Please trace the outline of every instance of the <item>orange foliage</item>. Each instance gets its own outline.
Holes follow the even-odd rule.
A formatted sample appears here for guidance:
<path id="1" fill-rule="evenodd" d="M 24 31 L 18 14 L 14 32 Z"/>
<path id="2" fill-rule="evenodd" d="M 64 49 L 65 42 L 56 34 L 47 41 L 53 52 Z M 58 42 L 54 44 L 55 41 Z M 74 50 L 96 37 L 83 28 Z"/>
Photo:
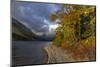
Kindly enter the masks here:
<path id="1" fill-rule="evenodd" d="M 72 58 L 79 60 L 90 59 L 95 59 L 96 46 L 95 39 L 95 33 L 94 35 L 95 31 L 92 29 L 96 29 L 93 27 L 91 27 L 95 25 L 95 19 L 92 18 L 95 18 L 95 7 L 92 6 L 91 8 L 89 5 L 89 7 L 74 5 L 72 5 L 73 9 L 74 10 L 72 10 L 68 13 L 64 13 L 64 11 L 59 12 L 57 13 L 61 13 L 56 16 L 60 16 L 59 17 L 61 21 L 61 26 L 63 27 L 58 27 L 56 34 L 56 36 L 53 42 L 54 42 L 54 45 L 58 45 L 66 50 L 70 53 L 72 54 Z M 87 22 L 89 24 L 88 26 L 84 25 Z M 85 38 L 82 39 L 82 35 L 86 36 L 85 37 Z M 88 21 L 84 21 L 88 18 L 90 19 Z M 56 15 L 51 18 L 55 19 Z M 66 4 L 64 8 L 68 9 L 66 7 L 66 6 Z M 86 33 L 84 35 L 83 31 L 84 32 Z M 83 24 L 83 27 L 81 27 L 82 25 Z M 86 29 L 84 28 L 87 27 Z M 85 20 L 84 18 L 85 16 Z M 82 30 L 83 32 L 81 32 Z M 89 27 L 90 26 L 90 29 Z M 88 31 L 89 30 L 91 31 Z M 87 36 L 88 35 L 90 36 Z"/>

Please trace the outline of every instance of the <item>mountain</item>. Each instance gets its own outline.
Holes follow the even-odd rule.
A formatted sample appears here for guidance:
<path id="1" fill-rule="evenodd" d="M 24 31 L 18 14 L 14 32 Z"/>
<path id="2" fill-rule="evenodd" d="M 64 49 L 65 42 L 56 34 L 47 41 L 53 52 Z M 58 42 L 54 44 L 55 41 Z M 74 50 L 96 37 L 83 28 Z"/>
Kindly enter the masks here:
<path id="1" fill-rule="evenodd" d="M 52 41 L 53 40 L 55 35 L 54 36 L 55 32 L 53 30 L 50 32 L 45 33 L 44 31 L 42 35 L 39 35 L 39 33 L 34 31 L 31 29 L 30 29 L 21 22 L 17 20 L 14 18 L 12 18 L 12 40 L 14 41 L 18 40 L 16 41 L 30 41 L 37 40 L 44 41 L 42 40 L 47 41 Z"/>
<path id="2" fill-rule="evenodd" d="M 29 29 L 27 27 L 17 20 L 13 18 L 12 19 L 12 40 L 36 40 L 37 36 Z"/>

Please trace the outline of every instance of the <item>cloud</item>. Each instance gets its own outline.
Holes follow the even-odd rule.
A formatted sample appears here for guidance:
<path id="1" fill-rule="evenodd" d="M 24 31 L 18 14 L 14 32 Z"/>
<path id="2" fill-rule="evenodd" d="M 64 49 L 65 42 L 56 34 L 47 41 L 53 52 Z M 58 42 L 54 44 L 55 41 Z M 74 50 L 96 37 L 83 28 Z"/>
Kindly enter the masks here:
<path id="1" fill-rule="evenodd" d="M 23 24 L 25 25 L 34 32 L 35 32 L 40 35 L 45 34 L 47 33 L 45 32 L 51 33 L 51 34 L 55 32 L 50 31 L 52 32 L 49 31 L 49 27 L 51 26 L 48 26 L 52 24 L 52 21 L 50 19 L 50 15 L 55 12 L 61 8 L 61 5 L 59 4 L 54 4 L 40 3 L 26 2 L 20 2 L 16 1 L 18 2 L 12 1 L 11 11 L 12 15 L 12 17 L 14 17 L 15 18 Z"/>

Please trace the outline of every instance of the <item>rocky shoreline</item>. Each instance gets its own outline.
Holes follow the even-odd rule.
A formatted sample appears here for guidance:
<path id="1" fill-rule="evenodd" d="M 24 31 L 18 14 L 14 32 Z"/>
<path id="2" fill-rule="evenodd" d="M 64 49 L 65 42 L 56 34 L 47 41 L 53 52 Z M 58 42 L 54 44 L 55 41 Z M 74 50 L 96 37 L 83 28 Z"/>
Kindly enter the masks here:
<path id="1" fill-rule="evenodd" d="M 52 46 L 48 46 L 44 48 L 47 53 L 48 56 L 46 64 L 50 64 L 59 63 L 63 63 L 76 62 L 84 62 L 89 61 L 93 61 L 95 60 L 88 59 L 84 58 L 86 59 L 77 59 L 73 58 L 71 53 L 68 52 L 60 47 L 54 46 L 56 45 L 50 45 Z"/>

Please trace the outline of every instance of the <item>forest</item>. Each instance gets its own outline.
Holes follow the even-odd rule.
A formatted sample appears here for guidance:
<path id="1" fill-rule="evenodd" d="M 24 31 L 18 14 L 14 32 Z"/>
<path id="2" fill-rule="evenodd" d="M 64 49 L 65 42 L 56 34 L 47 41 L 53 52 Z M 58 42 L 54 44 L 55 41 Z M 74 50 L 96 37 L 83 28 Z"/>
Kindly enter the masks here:
<path id="1" fill-rule="evenodd" d="M 61 58 L 59 57 L 57 58 L 57 54 L 56 54 L 57 52 L 59 53 L 58 55 L 62 54 L 65 51 L 66 52 L 67 51 L 67 53 L 64 53 L 65 55 L 67 55 L 66 57 L 68 57 L 68 55 L 70 55 L 71 60 L 73 60 L 71 62 L 73 62 L 73 61 L 94 61 L 96 59 L 96 7 L 92 5 L 90 7 L 89 5 L 73 5 L 73 4 L 70 4 L 70 5 L 69 4 L 65 4 L 63 5 L 62 9 L 51 15 L 51 18 L 53 21 L 56 20 L 57 18 L 60 19 L 62 21 L 60 22 L 60 26 L 56 29 L 56 35 L 54 39 L 51 47 L 47 49 L 48 52 L 50 56 L 50 52 L 52 52 L 51 54 L 52 54 L 51 56 L 54 54 L 55 58 L 58 59 L 58 58 Z M 57 63 L 58 62 L 59 63 L 59 62 L 66 62 L 66 60 L 64 61 L 63 60 L 62 61 L 60 60 L 59 61 L 57 60 L 57 61 L 52 61 L 52 59 L 55 59 L 53 58 L 48 60 L 49 63 Z M 62 53 L 58 52 L 60 48 L 61 49 Z M 56 47 L 56 49 L 54 47 Z M 57 52 L 55 52 L 57 50 Z M 54 54 L 54 52 L 56 53 Z M 52 50 L 54 50 L 52 51 Z M 66 59 L 64 58 L 64 59 Z M 70 61 L 69 61 L 70 62 Z"/>

